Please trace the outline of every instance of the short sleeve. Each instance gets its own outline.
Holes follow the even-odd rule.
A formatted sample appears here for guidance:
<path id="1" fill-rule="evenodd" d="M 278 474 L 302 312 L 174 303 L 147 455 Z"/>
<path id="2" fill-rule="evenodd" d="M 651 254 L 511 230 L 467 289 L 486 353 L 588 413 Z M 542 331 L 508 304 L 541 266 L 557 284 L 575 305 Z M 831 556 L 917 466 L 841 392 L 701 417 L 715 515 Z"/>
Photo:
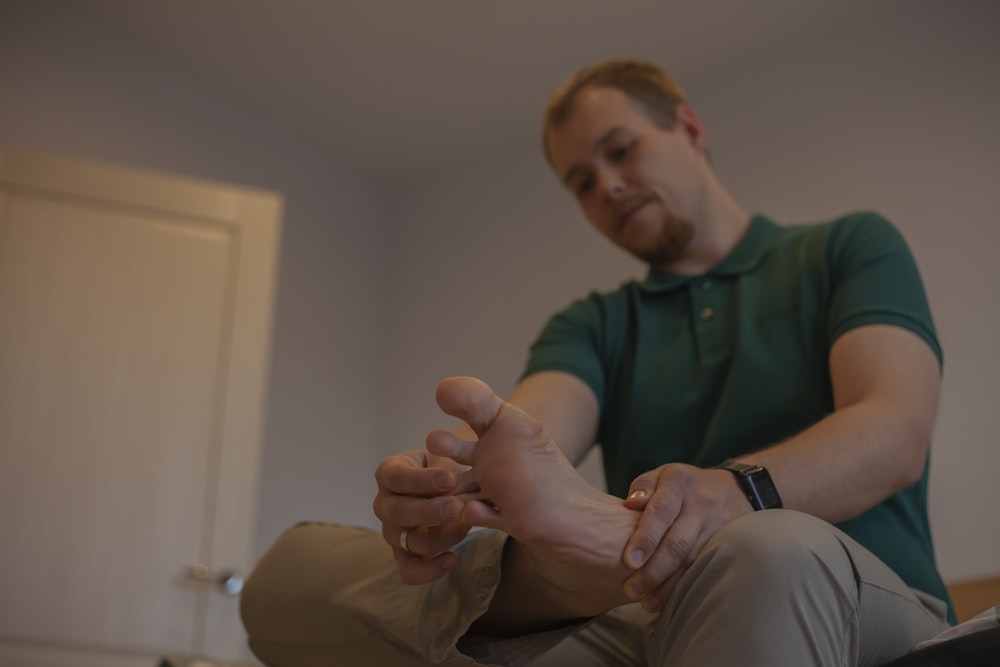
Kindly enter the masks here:
<path id="1" fill-rule="evenodd" d="M 522 379 L 539 372 L 548 371 L 562 371 L 576 376 L 588 385 L 597 397 L 599 405 L 604 406 L 606 390 L 606 380 L 601 351 L 605 320 L 601 296 L 595 293 L 586 298 L 576 301 L 550 318 L 531 347 L 525 370 L 522 375 Z"/>
<path id="2" fill-rule="evenodd" d="M 942 363 L 943 357 L 921 278 L 915 261 L 903 237 L 890 222 L 876 213 L 867 212 L 845 217 L 831 236 L 827 250 L 829 254 L 831 289 L 828 313 L 829 338 L 831 343 L 851 329 L 872 324 L 886 324 L 898 326 L 908 330 L 925 340 Z"/>

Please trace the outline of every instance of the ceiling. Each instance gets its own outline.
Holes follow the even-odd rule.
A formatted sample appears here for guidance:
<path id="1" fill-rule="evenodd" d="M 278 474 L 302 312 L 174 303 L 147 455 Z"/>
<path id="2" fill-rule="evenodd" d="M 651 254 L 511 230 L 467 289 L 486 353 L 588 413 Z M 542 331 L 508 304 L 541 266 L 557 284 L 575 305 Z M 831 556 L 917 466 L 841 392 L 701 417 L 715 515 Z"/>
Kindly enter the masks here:
<path id="1" fill-rule="evenodd" d="M 511 145 L 537 142 L 541 109 L 550 90 L 578 67 L 603 58 L 627 56 L 653 60 L 670 68 L 685 83 L 710 68 L 737 62 L 743 53 L 854 19 L 870 0 L 506 0 L 187 0 L 151 1 L 119 0 L 68 0 L 69 5 L 82 11 L 169 63 L 324 147 L 340 163 L 371 178 L 391 182 L 412 179 L 431 171 L 471 161 Z"/>

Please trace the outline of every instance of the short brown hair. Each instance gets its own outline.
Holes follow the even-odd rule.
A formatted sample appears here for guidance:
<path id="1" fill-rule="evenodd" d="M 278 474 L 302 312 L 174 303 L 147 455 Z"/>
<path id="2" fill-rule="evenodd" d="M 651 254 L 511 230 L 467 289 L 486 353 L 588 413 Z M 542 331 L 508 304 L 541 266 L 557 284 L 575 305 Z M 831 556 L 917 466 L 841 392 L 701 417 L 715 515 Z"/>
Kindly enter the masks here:
<path id="1" fill-rule="evenodd" d="M 615 59 L 595 63 L 580 70 L 556 89 L 549 98 L 544 114 L 543 145 L 548 156 L 547 141 L 548 133 L 566 119 L 579 92 L 588 86 L 616 88 L 641 105 L 654 123 L 666 129 L 672 129 L 675 123 L 677 106 L 687 103 L 686 97 L 677 82 L 665 70 L 646 62 L 629 59 Z"/>

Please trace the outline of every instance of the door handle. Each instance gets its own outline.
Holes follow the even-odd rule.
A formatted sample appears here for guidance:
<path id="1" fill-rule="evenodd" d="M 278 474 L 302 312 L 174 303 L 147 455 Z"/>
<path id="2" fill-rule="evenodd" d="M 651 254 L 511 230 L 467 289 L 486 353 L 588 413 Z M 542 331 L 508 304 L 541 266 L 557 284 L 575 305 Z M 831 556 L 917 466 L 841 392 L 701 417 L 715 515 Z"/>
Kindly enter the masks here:
<path id="1" fill-rule="evenodd" d="M 213 568 L 204 564 L 195 564 L 186 569 L 185 576 L 187 580 L 216 587 L 225 595 L 231 597 L 239 595 L 244 585 L 244 576 L 237 569 Z"/>

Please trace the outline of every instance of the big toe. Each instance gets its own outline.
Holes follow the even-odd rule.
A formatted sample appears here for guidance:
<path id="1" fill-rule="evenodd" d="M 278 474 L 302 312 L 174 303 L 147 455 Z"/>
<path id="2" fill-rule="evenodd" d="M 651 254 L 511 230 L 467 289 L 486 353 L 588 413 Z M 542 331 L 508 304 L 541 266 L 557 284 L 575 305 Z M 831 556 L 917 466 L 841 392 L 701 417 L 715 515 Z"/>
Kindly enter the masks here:
<path id="1" fill-rule="evenodd" d="M 444 380 L 439 384 L 436 394 L 436 399 L 439 406 L 445 413 L 465 421 L 478 433 L 487 428 L 496 417 L 504 403 L 485 382 L 471 377 L 452 377 Z"/>

